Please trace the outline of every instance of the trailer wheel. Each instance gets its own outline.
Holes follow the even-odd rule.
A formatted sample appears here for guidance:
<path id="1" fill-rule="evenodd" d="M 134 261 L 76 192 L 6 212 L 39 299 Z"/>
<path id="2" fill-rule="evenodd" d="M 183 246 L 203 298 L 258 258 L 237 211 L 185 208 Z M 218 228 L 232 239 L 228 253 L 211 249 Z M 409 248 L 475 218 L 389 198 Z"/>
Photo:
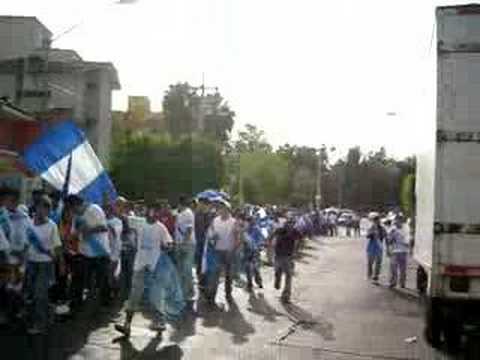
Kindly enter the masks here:
<path id="1" fill-rule="evenodd" d="M 443 321 L 441 312 L 437 304 L 433 300 L 429 300 L 427 305 L 426 314 L 426 323 L 424 335 L 426 340 L 433 348 L 438 349 L 441 347 L 441 337 L 443 329 Z"/>
<path id="2" fill-rule="evenodd" d="M 461 343 L 461 327 L 458 322 L 454 318 L 449 318 L 445 323 L 444 331 L 445 339 L 447 347 L 448 352 L 455 353 L 459 351 Z"/>
<path id="3" fill-rule="evenodd" d="M 478 334 L 476 334 L 467 337 L 466 347 L 465 352 L 465 359 L 468 360 L 473 360 L 480 359 L 480 338 Z"/>
<path id="4" fill-rule="evenodd" d="M 417 269 L 416 279 L 417 287 L 418 292 L 422 295 L 426 293 L 428 285 L 428 276 L 424 269 L 420 266 L 418 266 Z"/>

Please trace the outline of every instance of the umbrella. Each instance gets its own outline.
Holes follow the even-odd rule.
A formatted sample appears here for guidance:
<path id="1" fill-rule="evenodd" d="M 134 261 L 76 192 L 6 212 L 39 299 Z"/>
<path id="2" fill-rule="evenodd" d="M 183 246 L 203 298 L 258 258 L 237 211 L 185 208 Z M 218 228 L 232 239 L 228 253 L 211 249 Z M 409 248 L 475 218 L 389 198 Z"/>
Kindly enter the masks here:
<path id="1" fill-rule="evenodd" d="M 214 190 L 212 189 L 202 191 L 195 196 L 198 199 L 205 199 L 211 201 L 215 201 L 219 199 L 220 198 L 228 201 L 230 198 L 229 194 L 223 191 Z"/>

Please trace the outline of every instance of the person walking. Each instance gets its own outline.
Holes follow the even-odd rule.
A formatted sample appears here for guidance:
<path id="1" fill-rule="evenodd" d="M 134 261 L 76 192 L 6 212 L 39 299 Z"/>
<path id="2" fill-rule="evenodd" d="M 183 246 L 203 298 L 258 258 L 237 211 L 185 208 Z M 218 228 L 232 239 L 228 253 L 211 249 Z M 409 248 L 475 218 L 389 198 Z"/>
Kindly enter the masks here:
<path id="1" fill-rule="evenodd" d="M 138 240 L 138 247 L 135 259 L 132 286 L 126 308 L 126 318 L 123 325 L 116 324 L 115 329 L 127 337 L 129 337 L 131 332 L 131 324 L 134 314 L 140 310 L 141 301 L 145 290 L 145 283 L 152 275 L 155 269 L 163 248 L 167 248 L 174 243 L 167 228 L 160 222 L 156 220 L 155 205 L 148 205 L 147 212 L 146 222 L 143 227 Z M 150 327 L 153 331 L 162 332 L 166 329 L 164 314 L 157 308 L 155 311 L 155 317 Z"/>
<path id="2" fill-rule="evenodd" d="M 338 235 L 337 224 L 337 217 L 336 213 L 332 211 L 328 215 L 328 220 L 329 234 L 332 238 L 333 237 Z"/>
<path id="3" fill-rule="evenodd" d="M 125 301 L 128 297 L 131 291 L 134 268 L 135 255 L 136 255 L 138 239 L 138 231 L 131 223 L 132 216 L 129 216 L 128 211 L 128 202 L 125 198 L 121 197 L 117 200 L 117 205 L 119 210 L 120 218 L 122 222 L 121 245 L 121 256 L 120 254 L 121 262 L 120 285 L 120 297 L 122 301 Z"/>
<path id="4" fill-rule="evenodd" d="M 258 287 L 262 289 L 263 287 L 263 282 L 260 271 L 260 251 L 264 244 L 264 237 L 256 223 L 254 217 L 246 217 L 246 228 L 242 231 L 244 246 L 244 255 L 247 280 L 247 291 L 252 293 L 253 287 L 252 277 L 254 280 Z"/>
<path id="5" fill-rule="evenodd" d="M 267 239 L 266 244 L 266 251 L 267 263 L 270 267 L 274 265 L 274 254 L 276 235 L 277 231 L 285 225 L 286 220 L 283 216 L 282 214 L 278 213 L 276 214 L 275 214 L 271 231 Z"/>
<path id="6" fill-rule="evenodd" d="M 361 236 L 360 221 L 360 217 L 358 214 L 354 214 L 353 217 L 352 221 L 353 223 L 354 236 L 356 237 L 360 237 Z"/>
<path id="7" fill-rule="evenodd" d="M 295 251 L 296 243 L 302 236 L 295 227 L 295 221 L 293 217 L 289 217 L 283 228 L 278 229 L 276 233 L 275 256 L 275 275 L 274 286 L 278 291 L 281 287 L 282 276 L 285 275 L 285 282 L 281 297 L 281 301 L 284 303 L 290 303 L 292 288 L 292 280 L 294 264 L 293 259 Z"/>
<path id="8" fill-rule="evenodd" d="M 29 244 L 27 252 L 26 295 L 27 300 L 31 301 L 32 314 L 31 319 L 32 323 L 28 329 L 28 333 L 32 335 L 37 335 L 46 332 L 48 326 L 49 308 L 49 289 L 53 282 L 55 266 L 55 262 L 59 259 L 61 274 L 64 270 L 61 252 L 61 242 L 57 226 L 48 216 L 52 207 L 52 202 L 45 194 L 36 200 L 33 225 L 27 229 L 27 235 Z"/>
<path id="9" fill-rule="evenodd" d="M 108 283 L 110 294 L 112 300 L 118 297 L 120 290 L 119 282 L 121 270 L 121 256 L 122 242 L 123 222 L 118 216 L 118 210 L 115 204 L 106 204 L 105 209 L 107 220 L 109 239 L 109 243 L 111 251 L 110 258 L 109 279 Z"/>
<path id="10" fill-rule="evenodd" d="M 102 208 L 96 204 L 88 203 L 76 195 L 70 195 L 65 202 L 71 206 L 75 214 L 74 221 L 74 232 L 79 238 L 79 250 L 83 257 L 83 269 L 85 273 L 86 279 L 85 285 L 88 290 L 88 297 L 95 300 L 98 291 L 100 304 L 105 306 L 109 304 L 109 295 L 108 278 L 110 267 L 110 254 L 111 252 L 108 231 L 107 218 Z"/>
<path id="11" fill-rule="evenodd" d="M 371 216 L 373 224 L 371 226 L 368 230 L 367 235 L 367 275 L 368 279 L 372 279 L 374 283 L 378 282 L 381 270 L 383 258 L 383 244 L 386 240 L 387 234 L 385 228 L 381 225 L 380 220 L 380 216 L 376 213 Z"/>
<path id="12" fill-rule="evenodd" d="M 198 283 L 198 287 L 201 292 L 205 289 L 205 279 L 202 275 L 202 263 L 203 251 L 207 234 L 208 229 L 213 220 L 214 216 L 211 210 L 211 202 L 206 198 L 199 198 L 197 206 L 195 210 L 195 237 L 196 241 L 195 250 L 195 267 Z"/>
<path id="13" fill-rule="evenodd" d="M 178 212 L 175 224 L 175 254 L 176 264 L 182 287 L 184 298 L 188 307 L 192 309 L 194 296 L 193 277 L 192 272 L 194 267 L 195 245 L 195 217 L 193 212 L 189 206 L 190 202 L 185 195 L 179 198 Z"/>
<path id="14" fill-rule="evenodd" d="M 407 236 L 403 229 L 404 221 L 403 217 L 397 216 L 394 221 L 394 226 L 388 235 L 388 243 L 390 258 L 390 281 L 389 286 L 393 288 L 397 285 L 398 279 L 401 288 L 405 288 L 406 284 L 406 272 L 408 255 L 410 248 Z"/>
<path id="15" fill-rule="evenodd" d="M 207 233 L 207 240 L 213 244 L 215 256 L 218 262 L 216 267 L 208 284 L 207 303 L 211 306 L 215 307 L 215 300 L 219 284 L 221 271 L 225 272 L 225 295 L 228 302 L 233 301 L 232 292 L 232 269 L 235 252 L 239 245 L 240 239 L 238 225 L 236 221 L 231 214 L 231 206 L 226 200 L 221 199 L 217 201 L 219 215 L 213 221 Z"/>

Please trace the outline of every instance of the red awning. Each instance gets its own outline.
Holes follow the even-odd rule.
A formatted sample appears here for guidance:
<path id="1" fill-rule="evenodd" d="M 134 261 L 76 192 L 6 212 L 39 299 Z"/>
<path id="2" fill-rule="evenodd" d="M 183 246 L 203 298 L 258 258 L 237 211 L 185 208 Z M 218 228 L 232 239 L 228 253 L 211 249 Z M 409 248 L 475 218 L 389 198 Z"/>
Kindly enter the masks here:
<path id="1" fill-rule="evenodd" d="M 22 174 L 29 177 L 34 176 L 29 170 L 25 168 L 20 158 L 17 153 L 10 151 L 4 150 L 0 150 L 0 175 L 2 176 L 21 173 Z"/>

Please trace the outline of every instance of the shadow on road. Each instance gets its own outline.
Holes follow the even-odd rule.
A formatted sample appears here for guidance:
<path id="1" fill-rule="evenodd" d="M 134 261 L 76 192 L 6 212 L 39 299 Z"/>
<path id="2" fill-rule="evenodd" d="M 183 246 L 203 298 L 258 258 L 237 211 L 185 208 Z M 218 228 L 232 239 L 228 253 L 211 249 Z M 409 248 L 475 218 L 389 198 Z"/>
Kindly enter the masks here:
<path id="1" fill-rule="evenodd" d="M 335 341 L 334 329 L 334 325 L 329 321 L 325 318 L 321 316 L 314 316 L 309 312 L 296 305 L 292 304 L 283 304 L 283 307 L 287 313 L 291 321 L 298 324 L 303 330 L 312 331 L 320 335 L 324 340 L 329 341 Z"/>
<path id="2" fill-rule="evenodd" d="M 94 303 L 86 303 L 84 309 L 69 320 L 55 323 L 51 328 L 48 334 L 31 336 L 26 333 L 24 328 L 20 326 L 14 331 L 7 329 L 0 331 L 0 347 L 2 350 L 2 358 L 20 360 L 62 360 L 79 351 L 87 344 L 90 334 L 98 329 L 105 327 L 116 317 L 120 309 L 120 305 L 113 306 L 109 308 L 98 309 Z"/>
<path id="3" fill-rule="evenodd" d="M 120 344 L 121 350 L 121 354 L 120 359 L 123 360 L 142 359 L 143 360 L 155 359 L 176 360 L 182 359 L 183 355 L 183 351 L 178 345 L 174 344 L 165 346 L 157 350 L 158 347 L 162 340 L 162 336 L 158 335 L 150 340 L 146 347 L 141 350 L 137 350 L 133 345 L 128 338 L 122 337 L 117 338 L 112 342 Z"/>
<path id="4" fill-rule="evenodd" d="M 262 293 L 257 294 L 251 293 L 249 299 L 249 303 L 250 307 L 246 309 L 253 313 L 263 316 L 264 320 L 270 322 L 275 322 L 279 316 L 286 316 L 278 311 L 269 304 Z"/>
<path id="5" fill-rule="evenodd" d="M 243 315 L 240 311 L 235 301 L 231 301 L 228 305 L 228 311 L 224 312 L 224 316 L 223 316 L 219 325 L 224 330 L 232 334 L 232 339 L 235 344 L 242 344 L 248 342 L 248 336 L 255 333 L 255 328 L 249 323 L 245 319 Z"/>
<path id="6" fill-rule="evenodd" d="M 222 304 L 216 309 L 209 309 L 203 304 L 199 304 L 199 308 L 198 312 L 203 315 L 203 327 L 218 327 L 231 334 L 232 336 L 232 341 L 236 344 L 242 344 L 249 341 L 249 335 L 254 334 L 256 329 L 248 322 L 240 311 L 235 301 L 229 302 L 227 308 Z"/>

